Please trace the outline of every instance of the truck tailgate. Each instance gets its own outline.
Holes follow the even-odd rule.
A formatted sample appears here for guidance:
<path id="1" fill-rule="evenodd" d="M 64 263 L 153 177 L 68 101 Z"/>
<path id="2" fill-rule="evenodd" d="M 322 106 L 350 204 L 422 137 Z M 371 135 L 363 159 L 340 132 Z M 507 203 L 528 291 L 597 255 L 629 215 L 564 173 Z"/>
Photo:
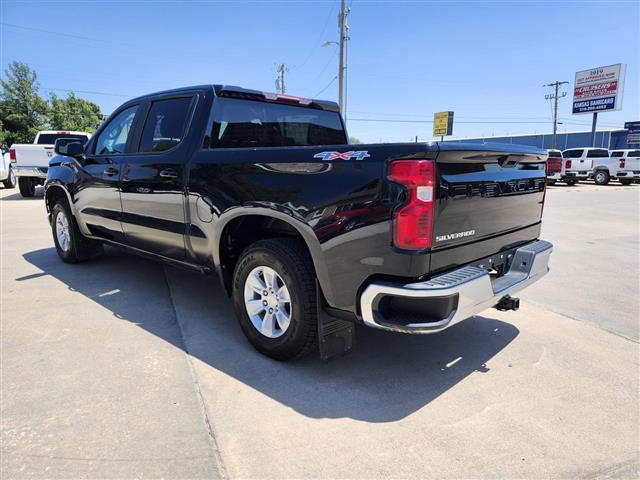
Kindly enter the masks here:
<path id="1" fill-rule="evenodd" d="M 531 226 L 540 226 L 545 190 L 545 170 L 546 152 L 532 147 L 497 144 L 470 144 L 447 142 L 439 145 L 440 151 L 437 157 L 438 185 L 437 204 L 434 222 L 433 253 L 452 249 L 467 244 L 478 243 L 501 236 L 506 240 L 504 245 L 494 241 L 486 242 L 490 249 L 511 247 L 524 242 L 534 240 L 540 230 Z M 478 258 L 495 253 L 496 250 L 484 252 L 482 248 L 474 249 Z M 460 257 L 461 263 L 472 259 Z M 435 261 L 431 268 L 437 267 L 439 262 Z"/>
<path id="2" fill-rule="evenodd" d="M 48 167 L 48 162 L 54 155 L 54 145 L 28 144 L 19 144 L 11 146 L 15 151 L 16 159 L 15 166 L 26 167 Z"/>

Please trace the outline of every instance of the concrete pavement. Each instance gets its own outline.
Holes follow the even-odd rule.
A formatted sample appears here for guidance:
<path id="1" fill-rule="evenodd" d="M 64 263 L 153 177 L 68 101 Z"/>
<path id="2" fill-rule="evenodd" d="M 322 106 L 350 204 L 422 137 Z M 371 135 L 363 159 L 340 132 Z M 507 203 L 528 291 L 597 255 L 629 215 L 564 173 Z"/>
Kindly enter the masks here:
<path id="1" fill-rule="evenodd" d="M 588 322 L 636 341 L 640 340 L 640 255 L 639 251 L 640 225 L 640 185 L 621 186 L 613 182 L 608 185 L 582 184 L 572 187 L 561 184 L 548 188 L 548 201 L 544 213 L 542 237 L 554 244 L 550 273 L 545 280 L 534 285 L 522 293 L 521 297 L 552 311 Z"/>
<path id="2" fill-rule="evenodd" d="M 325 364 L 313 357 L 292 363 L 277 363 L 258 354 L 245 341 L 217 279 L 169 268 L 109 248 L 102 259 L 76 266 L 62 264 L 54 253 L 41 199 L 27 200 L 0 190 L 1 242 L 1 445 L 0 478 L 401 478 L 634 478 L 638 477 L 638 373 L 638 343 L 611 332 L 632 325 L 633 303 L 610 316 L 583 306 L 562 316 L 563 302 L 550 305 L 543 290 L 530 293 L 535 306 L 525 302 L 520 311 L 503 313 L 491 310 L 435 336 L 406 336 L 357 328 L 356 348 L 348 357 Z M 602 187 L 580 186 L 573 190 L 550 189 L 545 215 L 545 238 L 561 245 L 552 256 L 552 274 L 567 262 L 564 232 L 578 224 L 589 236 L 575 240 L 581 246 L 599 235 L 571 214 L 558 226 L 555 219 L 574 195 L 601 195 Z M 629 200 L 628 194 L 616 188 L 591 201 L 595 219 L 604 215 L 610 204 Z M 593 269 L 610 282 L 620 281 L 619 264 L 606 261 L 609 254 L 592 255 Z M 591 283 L 582 291 L 564 286 L 574 302 L 593 295 Z M 612 242 L 613 255 L 628 256 L 629 239 Z M 568 282 L 561 274 L 547 276 L 551 291 Z M 580 285 L 582 271 L 573 267 L 566 274 L 570 283 Z"/>

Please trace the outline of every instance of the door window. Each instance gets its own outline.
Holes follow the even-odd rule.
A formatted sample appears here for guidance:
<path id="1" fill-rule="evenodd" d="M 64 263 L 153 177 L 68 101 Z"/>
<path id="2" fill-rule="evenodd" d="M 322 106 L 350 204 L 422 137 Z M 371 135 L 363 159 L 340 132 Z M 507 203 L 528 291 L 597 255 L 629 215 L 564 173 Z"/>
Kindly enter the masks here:
<path id="1" fill-rule="evenodd" d="M 124 153 L 133 122 L 138 106 L 132 106 L 122 111 L 113 119 L 107 124 L 98 137 L 95 150 L 95 155 L 105 155 L 120 154 Z"/>
<path id="2" fill-rule="evenodd" d="M 608 158 L 609 154 L 608 150 L 602 149 L 599 149 L 595 150 L 589 150 L 587 153 L 587 158 Z"/>
<path id="3" fill-rule="evenodd" d="M 168 150 L 178 145 L 182 140 L 192 99 L 192 97 L 184 97 L 153 102 L 152 106 L 149 112 L 142 135 L 139 152 L 160 152 Z"/>

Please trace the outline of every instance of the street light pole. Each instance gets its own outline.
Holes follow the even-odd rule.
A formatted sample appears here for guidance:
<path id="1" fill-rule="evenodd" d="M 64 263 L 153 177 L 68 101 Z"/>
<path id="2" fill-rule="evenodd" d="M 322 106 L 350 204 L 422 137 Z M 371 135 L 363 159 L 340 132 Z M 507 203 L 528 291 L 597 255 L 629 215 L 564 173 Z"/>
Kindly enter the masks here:
<path id="1" fill-rule="evenodd" d="M 339 23 L 339 29 L 340 35 L 339 42 L 333 41 L 327 41 L 322 44 L 322 47 L 327 47 L 334 45 L 339 46 L 339 63 L 338 68 L 339 98 L 338 100 L 340 112 L 346 120 L 347 75 L 347 62 L 348 46 L 347 42 L 350 40 L 349 33 L 349 27 L 347 23 L 347 17 L 350 11 L 346 6 L 346 0 L 341 0 L 340 12 L 338 17 Z"/>
<path id="2" fill-rule="evenodd" d="M 341 0 L 341 7 L 339 17 L 340 40 L 339 41 L 339 70 L 338 74 L 339 88 L 339 103 L 340 111 L 344 116 L 344 77 L 345 61 L 346 15 L 346 0 Z"/>

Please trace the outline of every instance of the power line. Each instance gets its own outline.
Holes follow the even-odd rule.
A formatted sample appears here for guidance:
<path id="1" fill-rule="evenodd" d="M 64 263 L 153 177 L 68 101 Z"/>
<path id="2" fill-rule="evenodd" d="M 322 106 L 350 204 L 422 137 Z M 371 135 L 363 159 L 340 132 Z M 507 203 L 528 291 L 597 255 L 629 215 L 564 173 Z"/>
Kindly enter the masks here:
<path id="1" fill-rule="evenodd" d="M 360 118 L 351 118 L 350 120 L 354 121 L 375 122 L 405 123 L 433 123 L 433 120 L 419 120 L 397 119 L 382 119 Z M 456 121 L 456 123 L 471 124 L 545 124 L 549 121 L 495 121 L 496 120 L 488 121 L 466 121 Z"/>
<path id="2" fill-rule="evenodd" d="M 116 96 L 120 97 L 133 98 L 138 95 L 122 94 L 113 93 L 105 92 L 91 91 L 79 90 L 67 89 L 48 87 L 42 87 L 43 90 L 54 91 L 61 91 L 73 93 L 80 93 L 100 95 L 109 96 Z"/>
<path id="3" fill-rule="evenodd" d="M 139 45 L 132 44 L 103 39 L 96 38 L 83 36 L 61 32 L 58 32 L 39 28 L 29 27 L 18 25 L 2 22 L 0 22 L 0 25 L 26 30 L 49 34 L 68 37 L 83 40 L 87 40 L 91 41 L 108 43 L 121 45 L 128 46 L 138 47 Z"/>
<path id="4" fill-rule="evenodd" d="M 332 80 L 321 90 L 319 92 L 312 96 L 312 98 L 315 98 L 322 94 L 325 91 L 333 84 L 338 77 L 336 76 L 334 76 Z"/>
<path id="5" fill-rule="evenodd" d="M 309 52 L 309 53 L 303 62 L 299 65 L 292 67 L 296 69 L 301 68 L 309 61 L 316 49 L 320 47 L 320 43 L 323 37 L 335 7 L 335 3 L 333 3 L 326 19 L 320 35 L 319 35 L 318 39 L 312 47 Z"/>
<path id="6" fill-rule="evenodd" d="M 338 53 L 337 49 L 332 56 L 329 59 L 325 65 L 321 70 L 316 77 L 311 83 L 312 84 L 316 84 L 316 83 L 322 76 L 322 75 L 327 69 L 330 64 L 333 60 L 338 54 Z"/>
<path id="7" fill-rule="evenodd" d="M 544 116 L 534 117 L 526 117 L 500 116 L 456 116 L 456 118 L 473 119 L 482 119 L 486 120 L 490 119 L 509 120 L 548 120 L 548 117 Z M 353 111 L 353 113 L 372 115 L 394 116 L 407 117 L 420 117 L 424 118 L 424 114 L 415 114 L 393 113 L 381 112 L 359 111 Z"/>

